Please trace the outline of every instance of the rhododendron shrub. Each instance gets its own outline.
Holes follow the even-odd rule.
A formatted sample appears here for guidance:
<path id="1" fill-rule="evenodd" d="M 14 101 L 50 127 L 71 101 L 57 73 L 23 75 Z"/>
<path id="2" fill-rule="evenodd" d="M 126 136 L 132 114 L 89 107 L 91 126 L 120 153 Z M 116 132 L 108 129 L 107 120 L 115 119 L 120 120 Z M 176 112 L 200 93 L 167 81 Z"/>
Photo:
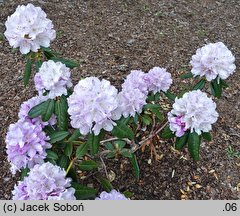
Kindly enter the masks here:
<path id="1" fill-rule="evenodd" d="M 170 88 L 173 82 L 171 74 L 164 67 L 154 67 L 147 72 L 140 70 L 132 70 L 125 78 L 119 90 L 107 80 L 94 77 L 82 78 L 74 87 L 71 80 L 71 69 L 79 64 L 59 57 L 49 47 L 51 41 L 56 37 L 52 22 L 46 18 L 46 14 L 38 7 L 29 4 L 25 6 L 19 6 L 14 14 L 7 19 L 5 35 L 11 46 L 18 49 L 28 58 L 24 74 L 24 83 L 27 84 L 31 73 L 32 66 L 35 65 L 34 83 L 38 95 L 22 103 L 18 116 L 19 120 L 9 127 L 6 138 L 6 147 L 12 173 L 21 172 L 21 180 L 15 187 L 13 193 L 13 199 L 77 199 L 124 200 L 129 198 L 127 192 L 122 193 L 114 189 L 109 180 L 108 170 L 104 162 L 106 158 L 128 158 L 132 165 L 135 176 L 139 180 L 140 174 L 136 152 L 140 149 L 144 150 L 148 146 L 151 151 L 151 155 L 158 159 L 156 147 L 162 140 L 169 139 L 169 143 L 174 143 L 174 147 L 179 150 L 187 146 L 191 157 L 195 160 L 200 160 L 199 151 L 202 140 L 210 141 L 212 138 L 210 133 L 219 116 L 214 99 L 220 97 L 223 89 L 227 86 L 224 80 L 235 71 L 234 57 L 229 49 L 221 42 L 206 45 L 198 50 L 190 62 L 192 68 L 191 72 L 180 77 L 199 79 L 194 86 L 188 86 L 186 90 L 177 95 L 170 92 Z M 84 185 L 81 177 L 86 177 L 93 176 L 99 181 L 101 191 Z M 168 101 L 173 107 L 166 112 L 161 106 Z M 212 95 L 205 84 L 209 81 Z"/>

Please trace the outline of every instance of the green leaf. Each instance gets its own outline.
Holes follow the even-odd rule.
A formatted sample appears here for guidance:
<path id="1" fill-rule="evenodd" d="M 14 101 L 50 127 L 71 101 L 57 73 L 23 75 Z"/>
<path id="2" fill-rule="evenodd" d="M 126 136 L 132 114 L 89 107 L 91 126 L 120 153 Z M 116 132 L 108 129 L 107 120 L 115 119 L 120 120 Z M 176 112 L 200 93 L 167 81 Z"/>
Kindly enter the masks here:
<path id="1" fill-rule="evenodd" d="M 79 183 L 72 182 L 71 186 L 75 189 L 75 195 L 77 200 L 81 200 L 95 198 L 96 194 L 96 190 L 93 188 L 88 187 L 83 185 L 77 184 Z"/>
<path id="2" fill-rule="evenodd" d="M 51 99 L 49 99 L 46 101 L 46 105 L 44 107 L 42 115 L 41 113 L 42 119 L 45 123 L 47 121 L 51 118 L 54 111 L 54 107 L 55 101 Z"/>
<path id="3" fill-rule="evenodd" d="M 152 121 L 151 117 L 145 114 L 144 114 L 140 117 L 142 117 L 142 120 L 145 125 L 149 125 L 153 122 Z"/>
<path id="4" fill-rule="evenodd" d="M 116 156 L 116 152 L 114 151 L 115 152 L 110 152 L 105 156 L 110 159 L 110 158 L 114 158 Z"/>
<path id="5" fill-rule="evenodd" d="M 194 75 L 190 72 L 185 74 L 180 75 L 180 78 L 185 79 L 192 78 L 193 76 Z"/>
<path id="6" fill-rule="evenodd" d="M 132 153 L 132 156 L 130 157 L 134 172 L 137 179 L 139 179 L 140 175 L 140 172 L 137 160 L 136 155 Z"/>
<path id="7" fill-rule="evenodd" d="M 221 84 L 217 82 L 218 77 L 217 79 L 216 77 L 216 79 L 212 80 L 210 85 L 211 89 L 211 91 L 213 95 L 214 96 L 218 98 L 220 98 L 222 94 L 222 88 Z"/>
<path id="8" fill-rule="evenodd" d="M 220 85 L 221 85 L 223 89 L 229 87 L 228 85 L 224 80 L 220 79 Z"/>
<path id="9" fill-rule="evenodd" d="M 206 80 L 205 79 L 201 79 L 193 88 L 193 90 L 196 90 L 201 89 L 205 86 Z"/>
<path id="10" fill-rule="evenodd" d="M 135 139 L 134 138 L 134 134 L 131 128 L 130 128 L 125 124 L 121 122 L 118 122 L 116 126 L 113 128 L 112 133 L 115 136 L 119 138 L 129 138 L 131 140 Z"/>
<path id="11" fill-rule="evenodd" d="M 107 193 L 112 192 L 110 191 L 114 189 L 112 185 L 109 180 L 108 180 L 105 178 L 100 178 L 100 183 L 104 191 L 109 192 Z"/>
<path id="12" fill-rule="evenodd" d="M 68 140 L 70 142 L 72 141 L 76 141 L 81 135 L 80 131 L 78 130 L 80 129 L 76 129 L 73 133 Z"/>
<path id="13" fill-rule="evenodd" d="M 61 96 L 55 103 L 55 109 L 54 113 L 56 114 L 57 118 L 57 123 L 59 130 L 67 130 L 68 126 L 68 111 L 67 113 L 68 107 L 67 100 L 65 96 Z"/>
<path id="14" fill-rule="evenodd" d="M 47 156 L 48 159 L 57 160 L 58 158 L 57 152 L 56 154 L 54 151 L 50 150 L 46 150 Z"/>
<path id="15" fill-rule="evenodd" d="M 176 96 L 169 91 L 165 92 L 163 92 L 167 98 L 173 101 L 175 100 Z"/>
<path id="16" fill-rule="evenodd" d="M 193 159 L 194 160 L 198 160 L 200 159 L 199 155 L 200 145 L 200 136 L 195 132 L 193 132 L 189 134 L 188 141 L 188 149 L 190 154 Z"/>
<path id="17" fill-rule="evenodd" d="M 91 160 L 86 160 L 88 161 L 83 161 L 83 162 L 79 164 L 79 168 L 84 171 L 90 171 L 94 169 L 97 169 L 98 167 L 98 165 L 95 161 Z"/>
<path id="18" fill-rule="evenodd" d="M 76 152 L 76 156 L 78 159 L 84 156 L 87 152 L 89 144 L 87 141 L 86 143 L 82 144 L 77 148 Z"/>
<path id="19" fill-rule="evenodd" d="M 32 66 L 33 63 L 31 59 L 28 59 L 26 64 L 23 78 L 24 82 L 24 86 L 27 86 L 28 85 L 31 74 Z"/>
<path id="20" fill-rule="evenodd" d="M 114 141 L 115 148 L 117 149 L 121 149 L 125 147 L 126 143 L 126 141 L 120 140 L 116 140 L 118 141 Z"/>
<path id="21" fill-rule="evenodd" d="M 71 167 L 67 174 L 67 177 L 70 177 L 73 181 L 77 182 L 78 181 L 78 177 L 74 168 L 72 167 Z"/>
<path id="22" fill-rule="evenodd" d="M 208 132 L 203 132 L 202 135 L 203 139 L 208 140 L 206 141 L 211 141 L 212 139 L 212 137 L 210 133 Z"/>
<path id="23" fill-rule="evenodd" d="M 64 149 L 64 154 L 69 157 L 72 155 L 73 149 L 73 144 L 71 143 L 67 143 Z"/>
<path id="24" fill-rule="evenodd" d="M 62 155 L 57 162 L 58 166 L 60 166 L 60 167 L 65 169 L 66 170 L 68 166 L 69 162 L 69 158 L 65 155 Z"/>
<path id="25" fill-rule="evenodd" d="M 69 132 L 65 131 L 58 131 L 60 132 L 56 132 L 50 135 L 50 143 L 55 143 L 62 140 L 68 136 L 69 134 Z"/>
<path id="26" fill-rule="evenodd" d="M 100 132 L 100 134 L 96 136 L 92 133 L 93 134 L 89 134 L 87 142 L 88 143 L 90 147 L 91 155 L 96 155 L 98 153 L 100 144 L 100 140 L 102 135 L 102 132 Z"/>
<path id="27" fill-rule="evenodd" d="M 167 128 L 166 126 L 161 134 L 161 137 L 164 138 L 168 139 L 169 138 L 173 138 L 175 136 L 170 129 L 168 125 Z"/>
<path id="28" fill-rule="evenodd" d="M 36 71 L 38 72 L 40 68 L 41 67 L 43 62 L 41 61 L 42 60 L 38 61 L 35 63 Z"/>
<path id="29" fill-rule="evenodd" d="M 115 150 L 115 148 L 111 142 L 109 142 L 105 143 L 106 150 L 107 149 L 111 151 Z"/>
<path id="30" fill-rule="evenodd" d="M 148 104 L 144 105 L 143 109 L 146 110 L 152 110 L 159 109 L 162 107 L 158 104 Z"/>
<path id="31" fill-rule="evenodd" d="M 45 126 L 43 130 L 44 130 L 44 132 L 48 134 L 49 135 L 50 135 L 56 132 L 54 128 L 50 125 L 46 125 L 48 126 Z"/>
<path id="32" fill-rule="evenodd" d="M 71 68 L 71 69 L 79 66 L 79 63 L 78 63 L 74 61 L 68 60 L 63 58 L 55 57 L 51 57 L 50 59 L 56 62 L 60 62 L 64 64 L 69 68 Z"/>
<path id="33" fill-rule="evenodd" d="M 27 175 L 28 177 L 28 174 L 30 170 L 29 168 L 22 168 L 21 170 L 20 179 L 22 182 Z"/>
<path id="34" fill-rule="evenodd" d="M 188 140 L 189 132 L 185 132 L 185 134 L 183 136 L 179 137 L 176 138 L 175 148 L 178 150 L 181 150 L 187 142 Z"/>
<path id="35" fill-rule="evenodd" d="M 132 153 L 131 150 L 127 149 L 123 149 L 122 148 L 121 155 L 125 157 L 130 158 L 132 157 Z"/>

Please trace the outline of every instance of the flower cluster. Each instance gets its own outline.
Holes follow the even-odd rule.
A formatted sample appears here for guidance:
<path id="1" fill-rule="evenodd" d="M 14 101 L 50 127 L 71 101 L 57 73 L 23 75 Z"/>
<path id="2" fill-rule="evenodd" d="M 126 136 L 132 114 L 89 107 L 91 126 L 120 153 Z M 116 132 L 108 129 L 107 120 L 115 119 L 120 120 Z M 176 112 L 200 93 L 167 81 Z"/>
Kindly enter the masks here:
<path id="1" fill-rule="evenodd" d="M 15 12 L 10 16 L 8 18 L 5 24 L 6 28 L 5 35 L 10 44 L 14 49 L 19 47 L 22 54 L 26 54 L 30 52 L 30 51 L 37 52 L 41 46 L 45 47 L 49 47 L 51 41 L 55 39 L 56 33 L 53 27 L 52 21 L 46 18 L 46 14 L 40 7 L 36 7 L 31 4 L 26 5 L 18 6 Z"/>
<path id="2" fill-rule="evenodd" d="M 101 195 L 94 200 L 130 200 L 123 195 L 125 194 L 122 194 L 119 192 L 115 190 L 112 190 L 112 191 L 108 193 L 106 192 L 105 191 L 100 194 Z"/>
<path id="3" fill-rule="evenodd" d="M 48 162 L 41 165 L 36 165 L 30 170 L 29 175 L 25 177 L 23 181 L 18 182 L 18 185 L 15 185 L 13 192 L 13 200 L 74 200 L 76 199 L 74 195 L 75 189 L 71 187 L 71 178 L 65 178 L 66 172 L 59 167 Z"/>
<path id="4" fill-rule="evenodd" d="M 191 129 L 191 132 L 195 131 L 199 135 L 203 132 L 207 132 L 213 129 L 211 125 L 217 121 L 218 115 L 216 111 L 216 105 L 211 98 L 208 98 L 206 93 L 204 93 L 199 90 L 195 90 L 184 94 L 182 98 L 176 98 L 173 107 L 172 111 L 168 113 L 168 120 L 170 124 L 170 129 L 175 132 L 178 137 L 182 136 L 187 129 Z"/>
<path id="5" fill-rule="evenodd" d="M 48 97 L 52 99 L 53 99 L 58 96 L 65 95 L 67 95 L 67 88 L 71 87 L 72 85 L 71 79 L 70 76 L 70 72 L 69 68 L 67 68 L 65 64 L 63 64 L 60 62 L 55 62 L 51 60 L 48 61 L 43 63 L 39 70 L 38 74 L 37 72 L 34 78 L 35 86 L 36 89 L 39 93 L 41 95 L 47 91 L 48 93 Z"/>
<path id="6" fill-rule="evenodd" d="M 24 102 L 21 105 L 20 112 L 19 110 L 18 117 L 21 119 L 25 119 L 23 120 L 29 121 L 36 125 L 39 124 L 43 125 L 41 126 L 43 127 L 47 125 L 52 125 L 56 124 L 56 117 L 57 116 L 53 115 L 48 122 L 43 122 L 41 118 L 42 117 L 30 118 L 29 119 L 28 113 L 31 109 L 32 108 L 47 100 L 49 98 L 46 96 L 35 96 Z"/>
<path id="7" fill-rule="evenodd" d="M 192 65 L 192 69 L 191 71 L 194 75 L 195 76 L 206 76 L 207 81 L 210 81 L 216 78 L 217 76 L 222 79 L 225 79 L 229 77 L 229 75 L 233 74 L 236 68 L 235 63 L 234 65 L 235 58 L 230 50 L 221 42 L 216 42 L 218 43 L 211 43 L 202 47 L 202 48 L 197 49 L 196 54 L 192 56 L 192 59 L 190 63 Z"/>
<path id="8" fill-rule="evenodd" d="M 133 70 L 127 77 L 125 81 L 122 85 L 122 90 L 119 94 L 119 109 L 124 117 L 133 116 L 137 113 L 141 113 L 143 106 L 147 103 L 146 101 L 148 93 L 152 91 L 154 94 L 161 91 L 167 91 L 172 83 L 171 74 L 166 71 L 166 69 L 158 67 L 155 67 L 147 73 L 142 72 L 144 71 L 137 70 Z"/>
<path id="9" fill-rule="evenodd" d="M 117 98 L 118 92 L 116 88 L 111 85 L 109 81 L 103 79 L 102 81 L 95 77 L 89 77 L 82 80 L 74 87 L 74 91 L 72 95 L 68 99 L 68 103 L 69 107 L 68 112 L 70 115 L 71 120 L 71 124 L 73 128 L 78 128 L 82 134 L 86 134 L 93 131 L 95 135 L 99 135 L 101 128 L 107 131 L 111 131 L 116 123 L 112 120 L 118 120 L 122 115 L 116 111 L 118 106 L 118 102 Z"/>
<path id="10" fill-rule="evenodd" d="M 46 141 L 50 140 L 42 130 L 41 124 L 34 124 L 28 121 L 23 121 L 25 120 L 21 119 L 14 124 L 10 125 L 6 138 L 6 145 L 8 157 L 8 160 L 11 164 L 11 170 L 14 175 L 18 169 L 29 167 L 27 168 L 32 168 L 35 164 L 39 164 L 43 163 L 46 156 L 46 150 L 52 146 Z"/>

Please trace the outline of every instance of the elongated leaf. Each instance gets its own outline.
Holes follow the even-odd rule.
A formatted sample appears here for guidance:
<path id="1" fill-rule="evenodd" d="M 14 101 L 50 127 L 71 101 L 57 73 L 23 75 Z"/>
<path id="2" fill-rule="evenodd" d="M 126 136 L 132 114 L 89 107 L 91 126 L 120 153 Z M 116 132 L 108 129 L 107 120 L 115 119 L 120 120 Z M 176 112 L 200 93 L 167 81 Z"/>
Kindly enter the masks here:
<path id="1" fill-rule="evenodd" d="M 153 122 L 152 121 L 151 117 L 145 114 L 144 114 L 140 117 L 142 117 L 142 120 L 145 125 L 149 125 Z"/>
<path id="2" fill-rule="evenodd" d="M 206 141 L 211 141 L 212 139 L 212 137 L 210 133 L 208 132 L 203 132 L 202 135 L 203 139 L 208 140 Z"/>
<path id="3" fill-rule="evenodd" d="M 117 149 L 121 149 L 125 147 L 126 143 L 126 141 L 120 140 L 116 140 L 118 141 L 114 141 L 115 148 Z"/>
<path id="4" fill-rule="evenodd" d="M 87 152 L 89 145 L 89 143 L 87 142 L 83 144 L 82 144 L 77 148 L 76 153 L 76 157 L 79 158 L 83 157 Z"/>
<path id="5" fill-rule="evenodd" d="M 131 150 L 127 149 L 123 149 L 122 148 L 121 155 L 125 157 L 130 158 L 132 157 L 132 153 Z"/>
<path id="6" fill-rule="evenodd" d="M 47 158 L 49 159 L 56 160 L 58 159 L 58 157 L 57 153 L 51 150 L 46 150 L 47 154 Z"/>
<path id="7" fill-rule="evenodd" d="M 114 145 L 110 142 L 109 142 L 105 143 L 106 150 L 107 149 L 111 151 L 115 150 L 115 149 Z"/>
<path id="8" fill-rule="evenodd" d="M 214 96 L 218 98 L 220 98 L 222 94 L 222 86 L 221 84 L 217 82 L 217 78 L 213 80 L 212 80 L 210 85 L 211 87 L 211 91 Z"/>
<path id="9" fill-rule="evenodd" d="M 37 73 L 39 71 L 40 67 L 41 67 L 43 62 L 41 60 L 39 62 L 38 60 L 35 64 Z"/>
<path id="10" fill-rule="evenodd" d="M 229 87 L 228 85 L 224 80 L 220 79 L 220 85 L 221 85 L 223 89 Z"/>
<path id="11" fill-rule="evenodd" d="M 69 142 L 74 141 L 76 141 L 81 135 L 80 131 L 78 130 L 80 129 L 76 129 L 73 133 L 69 138 L 68 140 Z"/>
<path id="12" fill-rule="evenodd" d="M 98 153 L 100 144 L 100 140 L 103 132 L 100 133 L 100 134 L 96 136 L 92 133 L 93 134 L 89 134 L 87 142 L 88 143 L 90 147 L 91 155 L 94 155 Z"/>
<path id="13" fill-rule="evenodd" d="M 194 75 L 190 72 L 185 74 L 180 75 L 180 78 L 185 79 L 194 77 L 192 76 Z"/>
<path id="14" fill-rule="evenodd" d="M 55 101 L 51 99 L 50 99 L 46 101 L 46 106 L 44 106 L 43 113 L 41 114 L 42 118 L 42 120 L 46 122 L 47 121 L 51 118 L 54 111 L 54 107 Z"/>
<path id="15" fill-rule="evenodd" d="M 169 139 L 167 138 L 173 138 L 175 136 L 170 129 L 168 125 L 167 128 L 166 126 L 160 136 L 163 138 Z"/>
<path id="16" fill-rule="evenodd" d="M 73 149 L 73 144 L 71 143 L 67 143 L 64 149 L 64 154 L 69 157 L 72 155 Z"/>
<path id="17" fill-rule="evenodd" d="M 159 109 L 162 107 L 158 104 L 148 104 L 144 105 L 143 109 L 146 110 L 152 110 Z"/>
<path id="18" fill-rule="evenodd" d="M 60 62 L 64 64 L 69 68 L 74 68 L 79 66 L 79 63 L 78 63 L 74 61 L 68 60 L 63 58 L 55 57 L 51 57 L 50 59 L 56 62 Z"/>
<path id="19" fill-rule="evenodd" d="M 68 136 L 69 134 L 69 132 L 65 131 L 58 131 L 60 132 L 56 132 L 50 135 L 50 143 L 55 143 L 62 140 Z"/>
<path id="20" fill-rule="evenodd" d="M 107 193 L 112 192 L 110 191 L 114 189 L 112 185 L 109 180 L 108 180 L 105 178 L 100 178 L 100 183 L 104 191 L 109 192 Z"/>
<path id="21" fill-rule="evenodd" d="M 61 96 L 55 103 L 55 109 L 54 113 L 56 114 L 57 118 L 57 123 L 59 130 L 67 130 L 68 124 L 68 114 L 67 110 L 68 110 L 67 100 L 65 96 Z"/>
<path id="22" fill-rule="evenodd" d="M 46 101 L 44 102 L 43 102 L 39 104 L 38 105 L 33 107 L 28 113 L 28 116 L 31 118 L 35 118 L 42 115 L 43 112 L 44 114 L 44 110 L 47 108 L 45 108 L 47 105 Z"/>
<path id="23" fill-rule="evenodd" d="M 73 181 L 77 182 L 78 178 L 78 177 L 74 168 L 72 167 L 71 167 L 67 174 L 67 177 L 70 177 Z"/>
<path id="24" fill-rule="evenodd" d="M 193 132 L 189 134 L 188 141 L 188 149 L 190 154 L 193 159 L 194 160 L 198 160 L 200 159 L 199 155 L 200 145 L 200 136 L 195 132 Z"/>
<path id="25" fill-rule="evenodd" d="M 96 194 L 96 190 L 93 188 L 92 188 L 78 184 L 79 183 L 72 182 L 71 186 L 75 189 L 75 195 L 77 199 L 77 200 L 81 200 L 95 198 Z"/>
<path id="26" fill-rule="evenodd" d="M 58 166 L 65 169 L 66 170 L 68 166 L 69 162 L 69 158 L 65 155 L 61 155 L 61 156 L 57 162 Z"/>
<path id="27" fill-rule="evenodd" d="M 189 132 L 185 132 L 185 134 L 183 136 L 179 137 L 176 138 L 175 148 L 178 150 L 181 150 L 187 142 L 188 140 Z"/>
<path id="28" fill-rule="evenodd" d="M 26 64 L 23 78 L 24 82 L 24 85 L 27 86 L 28 85 L 31 74 L 32 66 L 33 63 L 31 59 L 28 59 Z"/>
<path id="29" fill-rule="evenodd" d="M 206 81 L 207 80 L 201 79 L 193 88 L 193 90 L 196 90 L 204 88 Z"/>
<path id="30" fill-rule="evenodd" d="M 130 128 L 125 124 L 121 122 L 118 122 L 116 126 L 113 128 L 112 133 L 115 136 L 119 138 L 129 138 L 131 140 L 135 139 L 134 138 L 134 134 L 131 128 Z"/>
<path id="31" fill-rule="evenodd" d="M 164 91 L 165 96 L 169 99 L 173 101 L 175 100 L 176 96 L 169 91 L 165 92 Z"/>
<path id="32" fill-rule="evenodd" d="M 79 164 L 79 168 L 84 171 L 90 171 L 98 168 L 98 166 L 96 162 L 92 160 L 86 160 L 88 161 L 83 161 L 83 162 Z"/>
<path id="33" fill-rule="evenodd" d="M 132 157 L 131 158 L 130 157 L 131 161 L 135 175 L 138 180 L 140 176 L 140 171 L 137 160 L 136 155 L 132 153 Z"/>
<path id="34" fill-rule="evenodd" d="M 30 170 L 29 168 L 22 168 L 21 170 L 20 179 L 22 182 L 27 175 L 28 177 L 28 174 Z"/>
<path id="35" fill-rule="evenodd" d="M 46 125 L 48 126 L 45 126 L 43 130 L 44 130 L 44 132 L 48 135 L 50 135 L 56 132 L 54 128 L 50 125 Z"/>

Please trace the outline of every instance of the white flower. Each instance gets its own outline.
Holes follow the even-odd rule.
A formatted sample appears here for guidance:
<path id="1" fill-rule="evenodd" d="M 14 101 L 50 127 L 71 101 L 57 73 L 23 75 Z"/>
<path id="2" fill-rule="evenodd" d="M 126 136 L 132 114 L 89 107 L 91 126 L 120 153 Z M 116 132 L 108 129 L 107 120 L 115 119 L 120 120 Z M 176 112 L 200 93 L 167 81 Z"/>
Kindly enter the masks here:
<path id="1" fill-rule="evenodd" d="M 28 176 L 24 178 L 24 180 L 18 182 L 18 185 L 15 185 L 13 192 L 13 200 L 75 200 L 76 198 L 74 195 L 75 189 L 71 187 L 71 179 L 66 177 L 66 172 L 61 168 L 48 162 L 41 165 L 37 164 L 31 169 Z"/>
<path id="2" fill-rule="evenodd" d="M 46 14 L 40 7 L 36 7 L 31 4 L 26 5 L 18 6 L 16 10 L 12 15 L 8 17 L 5 24 L 6 30 L 4 34 L 12 47 L 15 48 L 19 47 L 22 54 L 26 54 L 30 52 L 30 51 L 37 52 L 40 46 L 46 47 L 50 47 L 50 42 L 55 39 L 56 33 L 53 27 L 52 21 L 46 18 Z"/>
<path id="3" fill-rule="evenodd" d="M 190 129 L 192 133 L 194 131 L 200 135 L 203 132 L 208 132 L 212 129 L 211 125 L 217 121 L 218 115 L 216 111 L 216 105 L 211 98 L 208 98 L 206 93 L 204 93 L 199 90 L 195 90 L 184 94 L 182 98 L 176 98 L 173 107 L 172 111 L 168 115 L 168 119 L 170 123 L 170 129 L 174 132 L 176 132 L 176 136 L 182 136 L 187 129 Z"/>
<path id="4" fill-rule="evenodd" d="M 48 61 L 43 63 L 39 70 L 39 72 L 35 74 L 34 80 L 36 89 L 39 93 L 41 96 L 45 91 L 49 91 L 48 93 L 48 97 L 52 99 L 53 99 L 58 96 L 65 95 L 67 95 L 67 88 L 71 87 L 72 85 L 70 75 L 70 70 L 65 65 L 60 62 L 55 62 L 51 60 Z"/>
<path id="5" fill-rule="evenodd" d="M 161 91 L 161 90 L 165 92 L 169 89 L 172 82 L 171 74 L 167 72 L 165 68 L 155 67 L 154 66 L 146 75 L 145 81 L 146 79 L 148 83 L 148 91 L 153 91 L 153 93 L 156 93 Z"/>
<path id="6" fill-rule="evenodd" d="M 80 129 L 80 132 L 85 135 L 86 134 L 93 131 L 95 135 L 99 135 L 101 128 L 107 131 L 111 131 L 116 124 L 113 120 L 117 120 L 121 117 L 121 113 L 116 111 L 118 107 L 118 92 L 116 88 L 111 85 L 109 81 L 103 79 L 102 81 L 95 77 L 89 77 L 82 80 L 74 87 L 74 91 L 72 95 L 68 99 L 68 103 L 69 107 L 68 112 L 70 114 L 71 122 L 72 127 Z"/>
<path id="7" fill-rule="evenodd" d="M 221 78 L 221 79 L 225 79 L 235 72 L 236 66 L 234 63 L 235 59 L 235 58 L 232 53 L 222 42 L 217 42 L 219 43 L 211 43 L 202 47 L 202 48 L 197 49 L 196 54 L 192 56 L 192 60 L 190 62 L 191 66 L 192 64 L 192 68 L 191 72 L 195 75 L 194 76 L 200 75 L 198 76 L 206 76 L 207 81 L 210 81 L 216 78 L 217 76 Z"/>

